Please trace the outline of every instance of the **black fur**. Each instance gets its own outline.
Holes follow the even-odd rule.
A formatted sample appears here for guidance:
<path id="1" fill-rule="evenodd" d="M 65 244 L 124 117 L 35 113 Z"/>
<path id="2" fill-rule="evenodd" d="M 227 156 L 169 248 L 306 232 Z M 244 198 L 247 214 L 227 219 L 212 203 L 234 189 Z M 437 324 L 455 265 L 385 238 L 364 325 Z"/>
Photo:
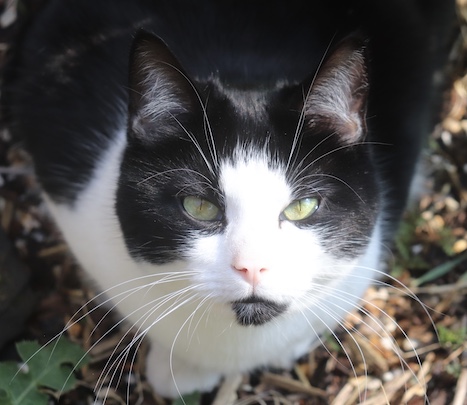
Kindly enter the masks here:
<path id="1" fill-rule="evenodd" d="M 232 308 L 236 316 L 238 323 L 244 326 L 256 326 L 264 324 L 283 313 L 287 310 L 288 305 L 266 300 L 260 300 L 253 297 L 245 300 L 233 302 L 232 304 Z"/>
<path id="2" fill-rule="evenodd" d="M 93 171 L 116 135 L 129 124 L 128 146 L 124 155 L 117 199 L 117 210 L 128 246 L 134 256 L 160 263 L 183 257 L 183 244 L 193 231 L 207 233 L 221 232 L 225 225 L 222 221 L 206 224 L 197 222 L 183 214 L 179 204 L 183 193 L 202 195 L 223 207 L 222 192 L 185 130 L 196 138 L 207 157 L 211 147 L 205 136 L 206 124 L 197 96 L 206 104 L 218 155 L 226 159 L 239 139 L 255 148 L 266 144 L 272 156 L 287 162 L 303 104 L 303 95 L 326 55 L 344 38 L 357 35 L 367 40 L 368 93 L 365 97 L 367 135 L 364 144 L 357 142 L 342 149 L 343 139 L 331 136 L 334 129 L 322 123 L 305 125 L 301 145 L 293 161 L 318 162 L 305 173 L 329 175 L 311 183 L 301 182 L 299 189 L 311 193 L 322 186 L 321 209 L 304 226 L 319 226 L 349 235 L 349 243 L 328 240 L 327 249 L 335 255 L 355 256 L 366 243 L 376 216 L 378 202 L 384 206 L 388 223 L 395 224 L 403 208 L 423 137 L 428 131 L 432 109 L 432 75 L 442 59 L 443 45 L 438 38 L 445 38 L 453 2 L 449 0 L 404 0 L 385 2 L 358 0 L 269 2 L 266 6 L 259 2 L 112 0 L 52 0 L 28 29 L 13 55 L 4 89 L 3 102 L 12 133 L 24 142 L 33 155 L 37 174 L 45 190 L 54 200 L 72 205 L 92 177 Z M 135 35 L 140 29 L 157 34 L 171 51 L 162 53 L 187 74 L 196 88 L 197 94 L 180 74 L 166 79 L 179 88 L 185 112 L 176 111 L 177 123 L 166 116 L 164 124 L 154 128 L 145 127 L 146 137 L 137 136 L 131 120 L 138 109 L 137 71 L 130 76 L 130 49 Z M 210 81 L 214 75 L 224 87 L 267 92 L 268 113 L 264 120 L 243 117 Z M 281 90 L 271 89 L 277 81 L 287 81 L 291 86 Z M 197 173 L 179 168 L 196 168 Z"/>

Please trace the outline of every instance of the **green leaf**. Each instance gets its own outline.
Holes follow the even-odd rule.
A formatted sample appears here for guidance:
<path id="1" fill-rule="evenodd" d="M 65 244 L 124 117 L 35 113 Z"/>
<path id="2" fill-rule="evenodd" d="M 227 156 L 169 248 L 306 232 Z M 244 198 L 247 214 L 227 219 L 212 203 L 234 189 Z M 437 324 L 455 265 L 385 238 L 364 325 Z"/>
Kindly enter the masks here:
<path id="1" fill-rule="evenodd" d="M 201 396 L 199 392 L 194 392 L 194 393 L 184 396 L 183 397 L 176 400 L 173 404 L 174 405 L 198 405 L 200 401 Z"/>
<path id="2" fill-rule="evenodd" d="M 67 391 L 75 385 L 76 381 L 72 372 L 86 363 L 87 359 L 84 352 L 81 347 L 65 339 L 59 339 L 56 343 L 52 343 L 45 347 L 41 347 L 37 342 L 22 342 L 17 344 L 17 349 L 22 359 L 27 362 L 31 374 L 39 386 L 44 386 L 57 391 Z"/>
<path id="3" fill-rule="evenodd" d="M 38 391 L 33 381 L 28 374 L 21 371 L 19 371 L 19 365 L 13 362 L 0 363 L 0 405 L 48 405 L 48 396 Z"/>
<path id="4" fill-rule="evenodd" d="M 422 276 L 412 281 L 412 286 L 419 286 L 424 283 L 436 280 L 436 279 L 441 277 L 451 271 L 464 261 L 467 260 L 467 253 L 465 253 L 460 255 L 454 259 L 435 267 L 431 270 L 426 273 Z"/>
<path id="5" fill-rule="evenodd" d="M 0 405 L 48 405 L 48 396 L 39 389 L 45 387 L 60 392 L 66 392 L 75 386 L 76 380 L 73 371 L 86 364 L 88 359 L 84 351 L 77 345 L 65 339 L 61 339 L 42 348 L 37 342 L 21 342 L 16 345 L 19 355 L 25 363 L 24 367 L 12 362 L 0 363 Z"/>

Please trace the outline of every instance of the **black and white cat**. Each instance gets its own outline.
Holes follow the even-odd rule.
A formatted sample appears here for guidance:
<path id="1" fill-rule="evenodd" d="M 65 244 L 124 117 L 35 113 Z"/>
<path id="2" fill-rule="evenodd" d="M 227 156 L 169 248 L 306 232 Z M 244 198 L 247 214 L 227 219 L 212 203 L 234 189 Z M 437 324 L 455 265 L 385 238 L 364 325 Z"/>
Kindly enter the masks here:
<path id="1" fill-rule="evenodd" d="M 447 0 L 412 0 L 386 1 L 362 0 L 262 2 L 155 0 L 51 0 L 20 37 L 5 79 L 3 102 L 13 135 L 22 140 L 30 152 L 50 210 L 80 263 L 139 334 L 151 340 L 147 377 L 160 394 L 170 397 L 196 390 L 209 390 L 225 376 L 265 366 L 288 367 L 353 310 L 370 282 L 381 276 L 380 265 L 384 243 L 390 240 L 406 201 L 423 136 L 429 131 L 434 75 L 442 60 L 441 50 L 453 4 Z"/>

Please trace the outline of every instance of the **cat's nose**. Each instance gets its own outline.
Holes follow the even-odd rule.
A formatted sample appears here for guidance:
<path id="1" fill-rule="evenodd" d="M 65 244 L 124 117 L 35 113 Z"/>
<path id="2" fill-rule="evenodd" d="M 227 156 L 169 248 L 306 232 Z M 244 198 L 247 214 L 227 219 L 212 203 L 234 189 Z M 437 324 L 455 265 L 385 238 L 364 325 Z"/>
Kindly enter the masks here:
<path id="1" fill-rule="evenodd" d="M 264 267 L 259 266 L 252 263 L 233 263 L 232 268 L 240 274 L 250 285 L 255 286 L 260 282 L 263 276 L 268 270 Z"/>

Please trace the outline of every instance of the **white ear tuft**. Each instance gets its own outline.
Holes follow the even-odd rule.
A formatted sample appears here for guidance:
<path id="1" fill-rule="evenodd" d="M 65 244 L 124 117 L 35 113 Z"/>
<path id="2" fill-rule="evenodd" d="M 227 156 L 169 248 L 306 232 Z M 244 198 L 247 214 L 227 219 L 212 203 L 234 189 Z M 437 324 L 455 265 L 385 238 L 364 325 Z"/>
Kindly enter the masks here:
<path id="1" fill-rule="evenodd" d="M 310 126 L 323 125 L 337 132 L 343 142 L 348 143 L 354 143 L 362 139 L 366 132 L 365 116 L 368 87 L 367 71 L 365 61 L 365 43 L 354 37 L 350 37 L 341 42 L 325 61 L 317 73 L 310 89 L 309 94 L 305 102 L 305 115 Z"/>
<path id="2" fill-rule="evenodd" d="M 161 132 L 171 126 L 176 126 L 175 116 L 189 111 L 192 104 L 193 91 L 178 61 L 162 40 L 151 34 L 141 31 L 136 37 L 134 41 L 130 59 L 130 69 L 129 126 L 131 134 L 139 138 L 153 137 L 156 132 Z"/>

